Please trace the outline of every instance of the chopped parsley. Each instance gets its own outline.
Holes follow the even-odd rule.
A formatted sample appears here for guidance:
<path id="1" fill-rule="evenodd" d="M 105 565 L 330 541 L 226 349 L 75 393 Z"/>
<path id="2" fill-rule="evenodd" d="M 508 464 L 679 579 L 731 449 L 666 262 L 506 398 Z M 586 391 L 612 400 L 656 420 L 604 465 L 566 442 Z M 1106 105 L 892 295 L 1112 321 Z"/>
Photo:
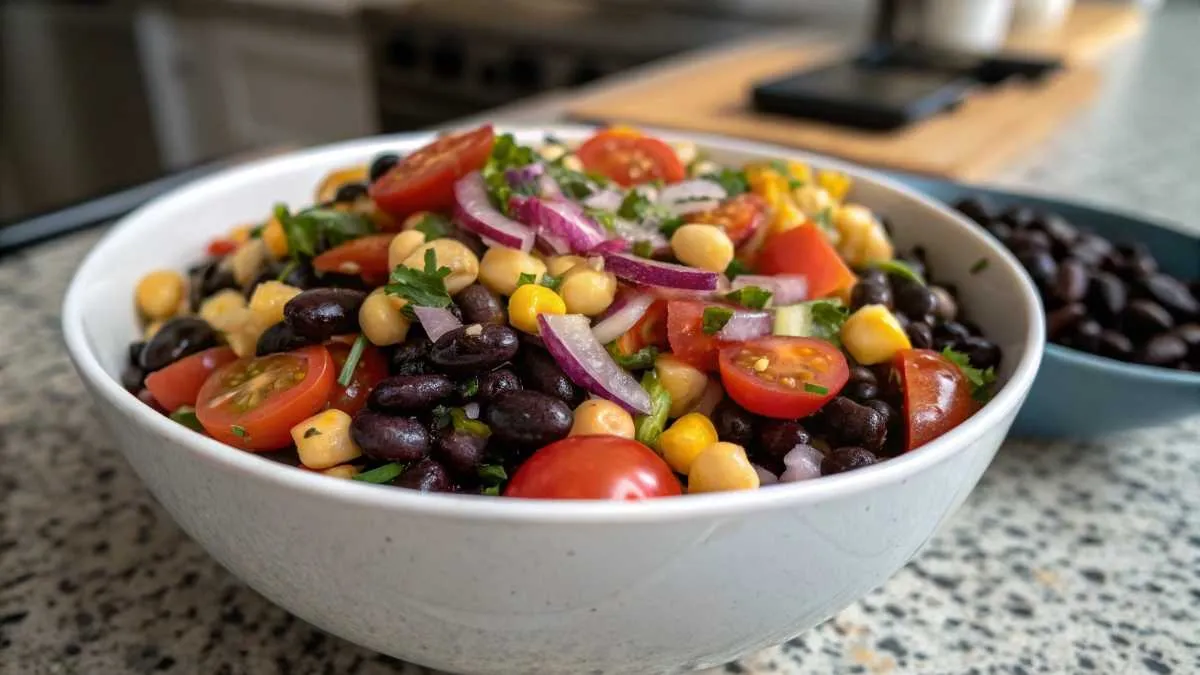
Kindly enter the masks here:
<path id="1" fill-rule="evenodd" d="M 650 396 L 652 404 L 651 414 L 645 415 L 636 415 L 635 420 L 635 439 L 640 442 L 652 448 L 657 448 L 658 440 L 665 426 L 672 401 L 670 394 L 661 383 L 655 372 L 651 370 L 646 372 L 642 379 L 641 384 Z"/>
<path id="2" fill-rule="evenodd" d="M 682 216 L 672 216 L 662 221 L 659 225 L 659 229 L 662 234 L 669 239 L 685 222 Z"/>
<path id="3" fill-rule="evenodd" d="M 890 260 L 871 263 L 870 267 L 881 270 L 889 275 L 903 278 L 921 285 L 925 285 L 925 280 L 908 264 L 900 260 Z"/>
<path id="4" fill-rule="evenodd" d="M 353 379 L 354 373 L 361 358 L 367 342 L 366 336 L 360 334 L 355 340 L 344 363 L 337 380 L 338 384 L 344 387 L 348 387 Z"/>
<path id="5" fill-rule="evenodd" d="M 705 334 L 710 335 L 718 333 L 729 321 L 733 316 L 733 310 L 727 307 L 715 306 L 709 306 L 704 309 L 702 323 L 702 329 Z"/>
<path id="6" fill-rule="evenodd" d="M 506 134 L 496 137 L 491 153 L 481 172 L 487 187 L 492 204 L 507 215 L 509 206 L 509 198 L 513 195 L 513 190 L 508 181 L 505 172 L 509 169 L 523 167 L 533 163 L 537 160 L 537 155 L 531 147 L 518 145 L 512 134 Z"/>
<path id="7" fill-rule="evenodd" d="M 990 262 L 987 258 L 981 257 L 968 269 L 972 275 L 980 273 L 989 266 Z"/>
<path id="8" fill-rule="evenodd" d="M 805 382 L 803 386 L 804 392 L 820 395 L 824 395 L 829 393 L 829 388 L 809 382 Z"/>
<path id="9" fill-rule="evenodd" d="M 772 296 L 772 292 L 756 286 L 746 286 L 729 293 L 724 296 L 725 299 L 751 309 L 763 309 L 770 300 Z"/>
<path id="10" fill-rule="evenodd" d="M 445 286 L 445 279 L 452 271 L 446 266 L 437 267 L 436 255 L 432 249 L 427 249 L 424 256 L 424 270 L 417 270 L 401 265 L 396 267 L 391 273 L 390 282 L 385 288 L 388 294 L 402 297 L 413 305 L 442 308 L 449 306 L 452 300 Z"/>
<path id="11" fill-rule="evenodd" d="M 486 438 L 490 436 L 492 432 L 486 423 L 476 420 L 470 419 L 466 414 L 464 409 L 455 407 L 449 411 L 452 426 L 457 431 L 471 434 L 479 437 Z"/>
<path id="12" fill-rule="evenodd" d="M 282 226 L 288 246 L 289 255 L 293 257 L 313 257 L 322 249 L 335 247 L 348 241 L 374 233 L 375 229 L 371 221 L 361 214 L 329 208 L 315 207 L 291 214 L 285 204 L 276 204 L 274 214 Z"/>
<path id="13" fill-rule="evenodd" d="M 251 228 L 248 233 L 250 238 L 253 239 L 261 238 L 263 232 L 266 226 L 266 223 L 259 223 Z"/>
<path id="14" fill-rule="evenodd" d="M 848 310 L 839 299 L 820 299 L 776 308 L 773 334 L 783 336 L 813 337 L 825 340 L 840 346 L 840 331 L 849 314 Z"/>
<path id="15" fill-rule="evenodd" d="M 517 286 L 520 286 L 528 284 L 537 284 L 537 277 L 535 274 L 527 273 L 520 273 L 517 282 Z"/>
<path id="16" fill-rule="evenodd" d="M 730 280 L 741 274 L 747 274 L 753 271 L 744 263 L 735 258 L 727 267 L 724 273 Z"/>
<path id="17" fill-rule="evenodd" d="M 606 348 L 616 363 L 627 370 L 643 370 L 652 367 L 658 354 L 658 349 L 654 346 L 646 346 L 631 354 L 627 354 L 622 351 L 616 341 L 608 344 Z"/>
<path id="18" fill-rule="evenodd" d="M 993 386 L 996 380 L 994 368 L 990 367 L 984 370 L 973 367 L 970 363 L 969 357 L 965 354 L 954 350 L 950 347 L 946 347 L 942 352 L 943 356 L 958 367 L 971 385 L 973 399 L 981 403 L 985 403 L 991 398 Z"/>
<path id="19" fill-rule="evenodd" d="M 652 258 L 654 251 L 653 243 L 649 240 L 637 240 L 632 245 L 631 252 L 638 257 L 647 258 Z"/>
<path id="20" fill-rule="evenodd" d="M 480 385 L 478 377 L 472 377 L 465 382 L 462 387 L 462 394 L 463 398 L 469 399 L 477 395 Z"/>
<path id="21" fill-rule="evenodd" d="M 412 228 L 424 234 L 427 241 L 430 241 L 448 236 L 451 230 L 451 222 L 447 217 L 441 214 L 430 212 L 426 212 L 421 218 Z"/>
<path id="22" fill-rule="evenodd" d="M 169 415 L 170 419 L 178 423 L 195 431 L 205 432 L 197 417 L 194 409 L 190 406 L 182 406 Z"/>
<path id="23" fill-rule="evenodd" d="M 655 205 L 650 199 L 640 192 L 636 190 L 630 190 L 623 199 L 616 213 L 620 217 L 630 220 L 641 221 L 653 213 Z"/>
<path id="24" fill-rule="evenodd" d="M 231 425 L 231 432 L 235 435 L 242 438 L 247 438 L 248 434 L 247 430 L 243 427 L 239 425 Z"/>
<path id="25" fill-rule="evenodd" d="M 404 464 L 394 462 L 379 466 L 371 470 L 360 473 L 352 477 L 353 480 L 377 484 L 381 484 L 390 482 L 401 475 L 405 468 Z"/>
<path id="26" fill-rule="evenodd" d="M 728 168 L 723 168 L 718 171 L 700 176 L 700 178 L 706 179 L 719 184 L 724 188 L 730 197 L 744 193 L 750 190 L 749 182 L 744 171 L 738 169 Z"/>
<path id="27" fill-rule="evenodd" d="M 581 200 L 593 194 L 598 186 L 607 185 L 609 181 L 601 175 L 573 171 L 562 166 L 562 157 L 560 159 L 547 165 L 548 172 L 566 196 L 575 200 Z M 568 155 L 564 154 L 564 158 Z"/>
<path id="28" fill-rule="evenodd" d="M 508 479 L 507 473 L 502 465 L 494 464 L 486 464 L 478 467 L 477 474 L 483 486 L 481 493 L 485 495 L 498 496 L 504 484 Z"/>

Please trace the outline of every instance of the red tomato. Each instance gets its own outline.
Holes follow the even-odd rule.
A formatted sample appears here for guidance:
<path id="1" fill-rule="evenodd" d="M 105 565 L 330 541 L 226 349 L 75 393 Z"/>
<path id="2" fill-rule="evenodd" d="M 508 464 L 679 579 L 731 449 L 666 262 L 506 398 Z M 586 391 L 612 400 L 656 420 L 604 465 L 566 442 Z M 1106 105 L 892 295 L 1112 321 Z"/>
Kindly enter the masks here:
<path id="1" fill-rule="evenodd" d="M 369 187 L 369 195 L 382 210 L 394 216 L 402 216 L 419 211 L 437 211 L 449 209 L 453 202 L 453 186 L 456 181 L 472 171 L 479 169 L 486 163 L 495 139 L 491 124 L 470 131 L 444 136 L 407 156 Z"/>
<path id="2" fill-rule="evenodd" d="M 321 272 L 334 272 L 346 274 L 360 274 L 367 278 L 375 278 L 386 277 L 391 271 L 388 266 L 388 249 L 394 234 L 379 234 L 367 236 L 347 242 L 324 252 L 313 259 L 313 268 Z"/>
<path id="3" fill-rule="evenodd" d="M 912 450 L 940 436 L 961 423 L 975 411 L 976 405 L 972 397 L 970 384 L 960 369 L 942 355 L 934 351 L 922 349 L 901 350 L 893 360 L 893 366 L 900 375 L 904 398 L 904 409 L 907 421 L 906 450 Z"/>
<path id="4" fill-rule="evenodd" d="M 230 238 L 218 238 L 211 241 L 207 247 L 207 252 L 210 256 L 217 257 L 221 257 L 233 252 L 237 248 L 238 244 Z"/>
<path id="5" fill-rule="evenodd" d="M 739 246 L 766 223 L 768 206 L 764 199 L 752 193 L 745 193 L 727 200 L 714 209 L 690 214 L 685 217 L 686 222 L 709 224 L 719 227 L 729 236 L 735 246 Z"/>
<path id="6" fill-rule="evenodd" d="M 184 405 L 195 405 L 201 387 L 213 371 L 237 359 L 236 354 L 229 347 L 214 347 L 189 356 L 148 375 L 145 381 L 145 386 L 163 407 L 170 412 Z"/>
<path id="7" fill-rule="evenodd" d="M 330 393 L 326 407 L 339 409 L 352 416 L 364 407 L 370 391 L 382 380 L 388 376 L 388 364 L 381 350 L 375 346 L 367 345 L 363 351 L 349 385 L 344 387 L 336 381 Z M 339 375 L 352 347 L 342 342 L 332 342 L 326 346 L 334 363 L 335 380 Z"/>
<path id="8" fill-rule="evenodd" d="M 720 369 L 723 386 L 730 397 L 745 409 L 763 416 L 781 419 L 795 419 L 813 414 L 838 393 L 847 382 L 849 371 L 845 357 L 832 343 L 814 338 L 790 337 L 766 337 L 723 349 L 720 353 Z"/>
<path id="9" fill-rule="evenodd" d="M 617 339 L 617 347 L 622 354 L 631 355 L 648 346 L 654 346 L 660 349 L 666 349 L 669 345 L 667 337 L 667 303 L 664 299 L 653 302 L 639 321 Z"/>
<path id="10" fill-rule="evenodd" d="M 673 300 L 667 304 L 667 314 L 668 339 L 671 351 L 679 359 L 701 370 L 714 371 L 718 369 L 718 356 L 720 349 L 731 344 L 703 332 L 703 314 L 706 307 L 712 306 L 712 303 L 694 300 Z"/>
<path id="11" fill-rule="evenodd" d="M 681 494 L 680 484 L 665 461 L 645 445 L 633 440 L 615 436 L 574 436 L 558 441 L 539 450 L 521 465 L 505 490 L 505 495 L 510 497 L 552 499 L 601 499 L 633 501 Z"/>
<path id="12" fill-rule="evenodd" d="M 199 422 L 212 437 L 230 445 L 252 451 L 260 451 L 280 449 L 292 443 L 290 428 L 319 411 L 325 406 L 335 382 L 336 375 L 333 360 L 324 346 L 312 346 L 289 352 L 239 359 L 215 371 L 202 386 L 197 398 L 196 413 Z"/>
<path id="13" fill-rule="evenodd" d="M 672 148 L 663 141 L 626 129 L 607 129 L 598 133 L 583 143 L 577 151 L 577 156 L 587 171 L 598 173 L 623 186 L 630 186 L 660 180 L 669 183 L 679 182 L 686 177 L 686 169 Z"/>
<path id="14" fill-rule="evenodd" d="M 800 274 L 807 278 L 810 297 L 819 298 L 852 286 L 856 277 L 816 225 L 808 224 L 782 232 L 770 235 L 759 253 L 756 263 L 758 273 L 766 275 L 785 274 Z"/>

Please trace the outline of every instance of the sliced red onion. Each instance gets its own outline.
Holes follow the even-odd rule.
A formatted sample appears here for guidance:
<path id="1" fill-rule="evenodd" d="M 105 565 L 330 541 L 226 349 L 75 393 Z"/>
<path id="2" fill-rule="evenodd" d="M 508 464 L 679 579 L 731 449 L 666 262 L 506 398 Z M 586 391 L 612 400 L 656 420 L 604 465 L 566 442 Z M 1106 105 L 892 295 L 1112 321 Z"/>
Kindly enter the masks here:
<path id="1" fill-rule="evenodd" d="M 613 303 L 615 307 L 619 301 L 623 303 L 615 310 L 611 311 L 592 327 L 593 334 L 601 344 L 606 344 L 618 338 L 636 324 L 644 315 L 655 299 L 651 294 L 633 292 L 624 294 Z"/>
<path id="2" fill-rule="evenodd" d="M 773 326 L 773 318 L 771 312 L 763 310 L 734 310 L 733 315 L 716 335 L 717 339 L 730 342 L 742 342 L 770 334 Z"/>
<path id="3" fill-rule="evenodd" d="M 511 188 L 522 193 L 533 193 L 540 190 L 540 179 L 545 173 L 545 167 L 538 162 L 521 167 L 505 170 L 505 178 Z"/>
<path id="4" fill-rule="evenodd" d="M 593 193 L 582 200 L 583 205 L 589 208 L 606 211 L 614 212 L 618 210 L 624 198 L 620 191 L 612 189 L 604 189 Z"/>
<path id="5" fill-rule="evenodd" d="M 583 212 L 582 208 L 573 202 L 561 200 L 551 200 L 535 197 L 521 198 L 514 196 L 510 201 L 510 207 L 519 218 L 533 228 L 539 239 L 544 240 L 549 247 L 559 254 L 587 252 L 604 242 L 607 238 L 607 232 Z"/>
<path id="6" fill-rule="evenodd" d="M 652 409 L 650 396 L 630 373 L 616 363 L 592 333 L 589 318 L 580 314 L 541 314 L 538 318 L 540 333 L 546 347 L 565 374 L 577 385 L 598 396 L 614 402 L 633 413 L 649 414 Z"/>
<path id="7" fill-rule="evenodd" d="M 727 197 L 727 192 L 720 184 L 704 179 L 694 179 L 669 185 L 663 188 L 657 198 L 658 204 L 665 207 L 677 215 L 681 215 L 708 210 L 715 208 Z"/>
<path id="8" fill-rule="evenodd" d="M 780 482 L 792 482 L 812 479 L 820 477 L 823 454 L 815 448 L 809 445 L 802 444 L 796 446 L 784 456 L 785 471 L 779 476 Z"/>
<path id="9" fill-rule="evenodd" d="M 629 241 L 622 239 L 609 239 L 588 251 L 589 254 L 598 255 L 605 253 L 615 253 L 626 252 L 630 250 L 632 245 Z"/>
<path id="10" fill-rule="evenodd" d="M 413 306 L 413 311 L 431 341 L 435 342 L 443 335 L 462 326 L 462 324 L 448 309 L 422 306 Z"/>
<path id="11" fill-rule="evenodd" d="M 705 291 L 712 291 L 718 289 L 720 277 L 718 273 L 671 263 L 642 258 L 626 253 L 609 253 L 604 255 L 606 263 L 606 269 L 621 279 L 643 285 L 675 289 Z"/>
<path id="12" fill-rule="evenodd" d="M 551 174 L 545 172 L 539 179 L 539 194 L 545 198 L 554 199 L 560 199 L 564 197 L 561 187 Z"/>
<path id="13" fill-rule="evenodd" d="M 745 287 L 755 286 L 772 292 L 772 306 L 780 306 L 806 301 L 808 297 L 808 286 L 806 276 L 794 274 L 782 274 L 773 276 L 743 275 L 735 277 L 732 283 L 733 290 Z"/>
<path id="14" fill-rule="evenodd" d="M 475 171 L 463 177 L 454 185 L 455 209 L 455 218 L 465 228 L 500 245 L 528 252 L 534 244 L 534 233 L 527 227 L 507 217 L 491 205 L 484 180 L 479 172 Z"/>
<path id="15" fill-rule="evenodd" d="M 752 464 L 752 467 L 758 476 L 760 482 L 760 486 L 774 484 L 779 482 L 779 478 L 766 469 L 756 464 Z"/>
<path id="16" fill-rule="evenodd" d="M 474 420 L 479 419 L 481 411 L 481 405 L 477 402 L 470 402 L 463 406 L 464 413 L 468 419 Z"/>

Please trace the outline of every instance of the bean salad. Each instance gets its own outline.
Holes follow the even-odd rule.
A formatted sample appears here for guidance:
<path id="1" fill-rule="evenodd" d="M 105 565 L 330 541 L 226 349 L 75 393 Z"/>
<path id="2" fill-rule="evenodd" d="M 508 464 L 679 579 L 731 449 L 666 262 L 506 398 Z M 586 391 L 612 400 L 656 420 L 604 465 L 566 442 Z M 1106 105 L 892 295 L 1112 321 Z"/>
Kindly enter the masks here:
<path id="1" fill-rule="evenodd" d="M 313 206 L 295 211 L 281 204 L 208 244 L 207 258 L 187 271 L 155 270 L 141 278 L 134 293 L 144 335 L 131 345 L 122 385 L 164 415 L 223 443 L 334 477 L 426 491 L 533 498 L 630 499 L 747 489 L 847 472 L 911 451 L 962 423 L 991 396 L 1002 350 L 965 317 L 951 285 L 935 285 L 922 249 L 896 252 L 884 219 L 849 199 L 850 177 L 787 160 L 718 167 L 690 144 L 671 144 L 627 127 L 604 128 L 578 145 L 552 138 L 528 147 L 486 126 L 441 137 L 406 156 L 385 151 L 365 164 L 332 171 L 316 188 Z"/>

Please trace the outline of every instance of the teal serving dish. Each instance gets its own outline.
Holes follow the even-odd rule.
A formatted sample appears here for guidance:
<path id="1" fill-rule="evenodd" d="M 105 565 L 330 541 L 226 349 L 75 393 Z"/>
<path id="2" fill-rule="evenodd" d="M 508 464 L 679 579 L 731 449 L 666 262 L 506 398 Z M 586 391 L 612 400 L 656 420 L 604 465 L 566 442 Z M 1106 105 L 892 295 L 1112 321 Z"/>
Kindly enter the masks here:
<path id="1" fill-rule="evenodd" d="M 1190 372 L 1122 362 L 1047 342 L 1043 359 L 1030 395 L 1011 429 L 1014 436 L 1052 438 L 1089 438 L 1132 429 L 1162 425 L 1200 412 L 1200 372 Z M 1163 271 L 1187 279 L 1200 278 L 1200 238 L 1139 217 L 1066 201 L 893 173 L 892 177 L 932 197 L 951 205 L 966 197 L 984 197 L 1002 209 L 1015 204 L 1052 212 L 1117 243 L 1140 242 L 1147 246 Z"/>

